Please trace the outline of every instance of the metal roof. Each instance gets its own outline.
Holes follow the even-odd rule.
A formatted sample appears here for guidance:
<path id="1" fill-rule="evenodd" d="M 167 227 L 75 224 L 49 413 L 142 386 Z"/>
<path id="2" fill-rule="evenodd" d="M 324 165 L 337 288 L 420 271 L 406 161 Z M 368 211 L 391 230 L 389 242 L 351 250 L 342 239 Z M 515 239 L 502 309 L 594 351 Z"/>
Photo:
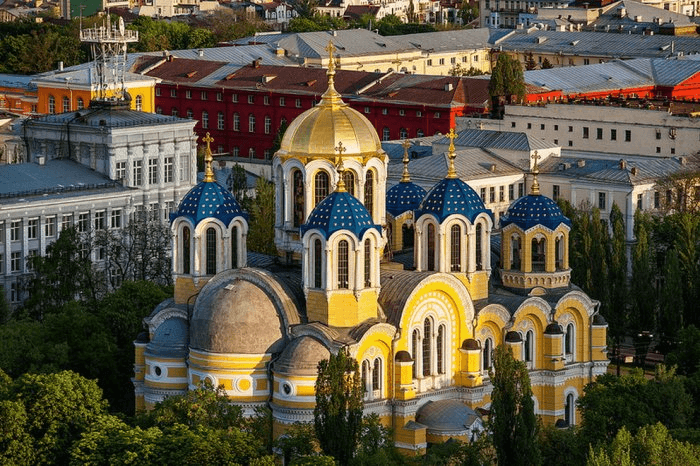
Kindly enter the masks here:
<path id="1" fill-rule="evenodd" d="M 629 159 L 622 157 L 623 163 L 619 160 L 573 157 L 563 157 L 558 158 L 550 157 L 540 163 L 541 174 L 565 177 L 598 182 L 617 183 L 632 185 L 640 183 L 647 183 L 654 182 L 660 178 L 689 169 L 683 163 L 681 158 L 677 157 L 667 158 Z"/>
<path id="2" fill-rule="evenodd" d="M 468 128 L 460 131 L 454 141 L 455 147 L 470 147 L 504 149 L 521 151 L 544 150 L 553 148 L 556 145 L 533 137 L 526 133 L 489 130 L 473 129 Z M 441 140 L 435 143 L 445 145 L 450 144 L 446 136 Z"/>
<path id="3" fill-rule="evenodd" d="M 81 126 L 103 127 L 111 129 L 122 127 L 149 126 L 158 124 L 169 125 L 180 123 L 192 124 L 191 120 L 176 117 L 121 108 L 95 107 L 90 108 L 73 112 L 68 112 L 57 114 L 46 115 L 35 119 L 27 120 L 26 124 L 31 126 L 43 124 L 47 123 L 52 124 L 68 124 L 76 126 Z"/>
<path id="4" fill-rule="evenodd" d="M 640 34 L 647 30 L 651 30 L 657 33 L 665 25 L 671 24 L 675 27 L 693 27 L 694 25 L 686 15 L 673 12 L 631 0 L 621 0 L 602 8 L 603 12 L 596 20 L 586 26 L 587 30 L 607 30 L 625 33 Z M 624 16 L 620 14 L 624 11 Z"/>

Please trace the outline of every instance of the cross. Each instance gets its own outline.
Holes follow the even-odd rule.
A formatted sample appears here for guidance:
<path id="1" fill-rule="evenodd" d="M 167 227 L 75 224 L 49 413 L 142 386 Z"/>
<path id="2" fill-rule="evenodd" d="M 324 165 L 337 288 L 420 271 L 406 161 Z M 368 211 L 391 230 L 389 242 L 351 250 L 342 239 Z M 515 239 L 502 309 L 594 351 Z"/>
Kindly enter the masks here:
<path id="1" fill-rule="evenodd" d="M 533 167 L 532 169 L 533 171 L 538 170 L 538 160 L 542 158 L 541 157 L 536 150 L 531 156 L 531 157 L 534 161 Z"/>
<path id="2" fill-rule="evenodd" d="M 329 42 L 325 50 L 328 51 L 330 56 L 332 57 L 333 55 L 333 53 L 336 49 L 333 43 L 329 39 Z"/>
<path id="3" fill-rule="evenodd" d="M 212 166 L 213 159 L 212 154 L 210 147 L 210 143 L 214 141 L 214 140 L 207 131 L 205 138 L 203 138 L 203 142 L 207 144 L 206 148 L 204 162 L 205 160 L 205 175 L 203 181 L 207 182 L 211 182 L 215 181 L 215 178 Z"/>
<path id="4" fill-rule="evenodd" d="M 402 144 L 404 149 L 403 164 L 404 164 L 403 173 L 402 177 L 401 182 L 410 182 L 410 175 L 408 169 L 409 159 L 408 154 L 408 150 L 411 146 L 411 142 L 406 138 Z"/>
<path id="5" fill-rule="evenodd" d="M 447 136 L 450 140 L 450 145 L 454 150 L 454 140 L 456 139 L 457 135 L 453 128 L 450 128 L 450 130 Z"/>
<path id="6" fill-rule="evenodd" d="M 329 42 L 325 50 L 328 51 L 329 55 L 328 73 L 334 73 L 335 66 L 334 55 L 333 57 L 334 52 L 336 49 L 333 43 L 329 39 Z"/>
<path id="7" fill-rule="evenodd" d="M 333 149 L 338 152 L 340 156 L 347 150 L 342 144 L 342 141 L 338 141 L 338 146 Z"/>
<path id="8" fill-rule="evenodd" d="M 214 141 L 215 140 L 211 137 L 209 132 L 207 132 L 205 137 L 203 139 L 203 143 L 204 141 L 207 145 L 207 150 L 210 150 L 210 143 Z"/>
<path id="9" fill-rule="evenodd" d="M 453 128 L 451 128 L 447 136 L 450 140 L 450 144 L 448 150 L 448 155 L 449 163 L 447 177 L 450 178 L 456 178 L 457 176 L 454 164 L 454 160 L 456 156 L 455 152 L 454 139 L 456 139 L 457 135 Z"/>

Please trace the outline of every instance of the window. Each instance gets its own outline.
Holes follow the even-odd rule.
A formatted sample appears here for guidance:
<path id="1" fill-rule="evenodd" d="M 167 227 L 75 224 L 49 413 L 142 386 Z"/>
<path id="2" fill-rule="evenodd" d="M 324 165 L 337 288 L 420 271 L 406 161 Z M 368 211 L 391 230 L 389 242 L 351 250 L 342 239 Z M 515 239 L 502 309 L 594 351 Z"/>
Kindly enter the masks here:
<path id="1" fill-rule="evenodd" d="M 323 199 L 328 196 L 329 192 L 329 175 L 324 171 L 320 171 L 316 173 L 314 180 L 315 188 L 315 200 L 314 205 L 318 205 Z"/>
<path id="2" fill-rule="evenodd" d="M 95 212 L 93 221 L 94 229 L 97 230 L 101 230 L 106 228 L 106 212 L 104 211 L 97 211 L 99 212 Z"/>
<path id="3" fill-rule="evenodd" d="M 234 103 L 238 103 L 239 101 L 239 99 L 238 94 L 234 94 L 236 93 L 232 94 L 232 102 Z"/>
<path id="4" fill-rule="evenodd" d="M 315 239 L 314 242 L 314 288 L 322 288 L 322 245 L 320 239 Z"/>
<path id="5" fill-rule="evenodd" d="M 190 160 L 188 155 L 182 155 L 180 157 L 179 172 L 180 176 L 179 180 L 184 181 L 188 180 L 190 176 Z"/>
<path id="6" fill-rule="evenodd" d="M 348 261 L 349 257 L 348 244 L 347 240 L 341 240 L 338 244 L 338 255 L 337 278 L 337 287 L 340 289 L 348 289 L 349 285 L 349 265 Z"/>
<path id="7" fill-rule="evenodd" d="M 603 129 L 601 128 L 597 128 L 596 131 L 596 139 L 601 140 L 603 139 Z"/>
<path id="8" fill-rule="evenodd" d="M 382 131 L 382 139 L 383 141 L 387 141 L 390 140 L 390 131 L 388 127 L 384 127 Z"/>
<path id="9" fill-rule="evenodd" d="M 217 268 L 216 264 L 217 258 L 217 234 L 214 228 L 211 227 L 206 230 L 206 275 L 215 275 L 217 272 Z"/>
<path id="10" fill-rule="evenodd" d="M 45 219 L 45 237 L 52 237 L 56 235 L 57 219 L 56 215 Z M 4 234 L 0 225 L 0 235 Z M 0 243 L 2 240 L 0 237 Z"/>
<path id="11" fill-rule="evenodd" d="M 568 126 L 568 132 L 573 132 L 573 126 Z"/>
<path id="12" fill-rule="evenodd" d="M 431 359 L 432 347 L 431 349 L 432 321 L 427 317 L 424 322 L 424 326 L 422 352 L 422 356 L 423 376 L 427 376 L 431 375 Z"/>
<path id="13" fill-rule="evenodd" d="M 200 95 L 201 99 L 201 100 L 205 101 L 209 99 L 208 98 L 207 91 L 201 91 Z"/>
<path id="14" fill-rule="evenodd" d="M 658 209 L 660 206 L 660 193 L 656 191 L 654 193 L 654 208 Z"/>
<path id="15" fill-rule="evenodd" d="M 432 66 L 432 59 L 428 59 L 426 62 L 427 66 Z"/>
<path id="16" fill-rule="evenodd" d="M 143 106 L 142 105 L 143 101 L 143 97 L 141 95 L 137 95 L 135 99 L 135 110 L 138 111 L 142 111 Z"/>
<path id="17" fill-rule="evenodd" d="M 541 128 L 539 129 L 544 130 L 545 130 L 545 124 L 541 124 L 540 126 Z"/>
<path id="18" fill-rule="evenodd" d="M 566 397 L 565 412 L 565 421 L 568 427 L 575 424 L 575 400 L 573 394 L 569 393 Z"/>
<path id="19" fill-rule="evenodd" d="M 121 227 L 122 209 L 115 209 L 111 211 L 110 220 L 110 227 L 114 229 L 122 228 Z"/>
<path id="20" fill-rule="evenodd" d="M 434 118 L 439 119 L 441 116 L 440 112 L 435 112 L 434 114 Z"/>
<path id="21" fill-rule="evenodd" d="M 521 266 L 521 239 L 519 235 L 514 235 L 511 239 L 511 270 L 520 270 Z"/>
<path id="22" fill-rule="evenodd" d="M 660 140 L 661 138 L 661 130 L 659 129 L 657 129 L 655 135 L 657 140 Z"/>
<path id="23" fill-rule="evenodd" d="M 161 106 L 157 106 L 156 109 L 156 113 L 158 114 L 162 114 L 163 112 L 162 108 Z"/>
<path id="24" fill-rule="evenodd" d="M 492 367 L 492 348 L 493 344 L 491 338 L 487 338 L 484 342 L 482 348 L 482 370 L 487 371 Z"/>
<path id="25" fill-rule="evenodd" d="M 254 95 L 249 95 L 248 94 L 247 99 L 248 104 L 254 104 Z"/>
<path id="26" fill-rule="evenodd" d="M 285 97 L 280 97 L 279 100 L 279 105 L 280 107 L 284 107 L 285 105 Z"/>
<path id="27" fill-rule="evenodd" d="M 172 107 L 171 112 L 171 116 L 173 116 L 177 117 L 179 113 L 178 109 L 176 107 Z"/>
<path id="28" fill-rule="evenodd" d="M 77 230 L 79 232 L 87 232 L 89 227 L 89 213 L 80 213 L 78 217 Z"/>
<path id="29" fill-rule="evenodd" d="M 185 94 L 186 99 L 191 99 L 192 96 L 191 91 L 192 90 L 186 90 L 186 96 Z"/>
<path id="30" fill-rule="evenodd" d="M 223 94 L 221 92 L 217 92 L 216 95 L 216 100 L 218 101 L 222 101 L 223 99 Z"/>
<path id="31" fill-rule="evenodd" d="M 21 270 L 21 264 L 22 260 L 21 251 L 15 251 L 11 253 L 10 271 L 13 273 L 19 273 Z"/>
<path id="32" fill-rule="evenodd" d="M 56 113 L 55 108 L 55 97 L 51 95 L 50 95 L 48 99 L 48 113 L 50 114 L 54 114 Z"/>
<path id="33" fill-rule="evenodd" d="M 30 219 L 27 224 L 27 238 L 31 240 L 32 239 L 38 239 L 39 222 L 38 218 L 34 218 L 36 219 Z"/>
<path id="34" fill-rule="evenodd" d="M 560 186 L 558 185 L 553 185 L 552 198 L 554 201 L 558 200 L 560 196 Z"/>
<path id="35" fill-rule="evenodd" d="M 182 250 L 181 254 L 182 262 L 182 273 L 186 274 L 190 274 L 190 243 L 191 245 L 190 231 L 189 227 L 185 226 L 182 231 Z"/>
<path id="36" fill-rule="evenodd" d="M 264 123 L 264 130 L 265 134 L 269 134 L 271 133 L 272 125 L 272 121 L 270 117 L 269 116 L 265 116 Z"/>
<path id="37" fill-rule="evenodd" d="M 375 358 L 373 366 L 372 377 L 372 390 L 376 392 L 378 391 L 381 392 L 381 379 L 382 381 L 381 372 L 381 361 L 379 358 Z M 381 396 L 381 393 L 377 393 L 376 395 Z"/>
<path id="38" fill-rule="evenodd" d="M 504 202 L 505 200 L 505 187 L 503 186 L 499 186 L 499 200 L 500 202 Z"/>
<path id="39" fill-rule="evenodd" d="M 388 113 L 388 109 L 386 108 L 382 108 L 381 112 L 383 116 L 384 115 L 387 115 Z"/>
<path id="40" fill-rule="evenodd" d="M 558 125 L 555 124 L 554 126 L 554 130 L 557 131 L 558 131 Z"/>
<path id="41" fill-rule="evenodd" d="M 432 223 L 428 225 L 427 232 L 427 269 L 430 271 L 434 271 L 436 265 L 435 256 L 436 244 L 435 246 L 436 238 L 435 226 Z"/>
<path id="42" fill-rule="evenodd" d="M 399 109 L 399 115 L 401 116 L 405 116 L 405 110 L 403 109 Z"/>
<path id="43" fill-rule="evenodd" d="M 532 124 L 531 123 L 527 123 L 527 129 L 531 129 L 532 128 Z"/>
<path id="44" fill-rule="evenodd" d="M 456 62 L 456 57 L 451 57 L 450 62 L 452 63 L 450 64 L 455 64 Z"/>
<path id="45" fill-rule="evenodd" d="M 149 173 L 149 184 L 154 185 L 152 184 L 157 184 L 158 180 L 158 160 L 156 159 L 149 159 L 148 163 L 149 165 L 148 169 Z"/>
<path id="46" fill-rule="evenodd" d="M 371 111 L 370 107 L 366 106 L 364 108 L 364 113 L 366 114 L 370 114 L 371 112 Z"/>
<path id="47" fill-rule="evenodd" d="M 62 99 L 62 109 L 63 113 L 69 112 L 71 110 L 70 107 L 70 101 L 68 97 L 64 96 Z"/>
<path id="48" fill-rule="evenodd" d="M 416 117 L 422 117 L 422 111 L 418 110 L 416 112 Z"/>
<path id="49" fill-rule="evenodd" d="M 590 59 L 586 58 L 583 59 L 583 64 L 585 65 L 589 65 L 590 63 Z"/>
<path id="50" fill-rule="evenodd" d="M 625 130 L 625 142 L 631 142 L 631 130 Z"/>
<path id="51" fill-rule="evenodd" d="M 583 127 L 583 133 L 582 137 L 585 139 L 589 138 L 589 128 L 587 127 Z"/>
<path id="52" fill-rule="evenodd" d="M 513 201 L 514 199 L 514 185 L 512 184 L 508 186 L 508 197 L 509 201 Z"/>
<path id="53" fill-rule="evenodd" d="M 374 189 L 374 172 L 371 170 L 367 170 L 366 177 L 364 189 L 364 205 L 368 212 L 372 215 L 373 213 Z"/>
<path id="54" fill-rule="evenodd" d="M 233 116 L 233 130 L 236 131 L 240 131 L 240 117 L 238 113 L 234 113 Z"/>
<path id="55" fill-rule="evenodd" d="M 73 216 L 69 214 L 67 215 L 63 215 L 62 220 L 61 228 L 63 230 L 67 229 L 71 227 L 73 222 Z"/>
<path id="56" fill-rule="evenodd" d="M 423 137 L 424 135 L 424 133 L 422 129 L 418 129 L 416 132 L 416 136 L 419 137 Z"/>
<path id="57" fill-rule="evenodd" d="M 511 123 L 511 128 L 515 128 L 516 126 L 516 122 L 514 121 L 512 122 Z"/>
<path id="58" fill-rule="evenodd" d="M 661 148 L 657 146 L 656 149 L 656 153 L 660 153 L 661 152 Z"/>
<path id="59" fill-rule="evenodd" d="M 251 159 L 256 157 L 256 155 L 255 148 L 251 147 L 249 149 L 249 153 L 248 155 Z"/>
<path id="60" fill-rule="evenodd" d="M 399 135 L 401 140 L 409 138 L 408 137 L 408 132 L 406 128 L 400 128 Z"/>
<path id="61" fill-rule="evenodd" d="M 240 152 L 240 147 L 236 146 L 234 146 L 232 150 L 232 154 L 234 157 L 238 157 Z"/>
<path id="62" fill-rule="evenodd" d="M 116 168 L 115 172 L 115 176 L 117 180 L 124 180 L 126 177 L 126 163 L 127 162 L 124 161 L 120 162 L 116 162 L 115 166 Z"/>
<path id="63" fill-rule="evenodd" d="M 518 186 L 518 197 L 522 197 L 524 194 L 524 183 L 519 183 Z"/>
<path id="64" fill-rule="evenodd" d="M 354 173 L 350 170 L 345 170 L 342 174 L 342 178 L 345 185 L 345 188 L 348 193 L 354 196 L 355 194 L 355 177 Z"/>
<path id="65" fill-rule="evenodd" d="M 451 248 L 450 260 L 452 272 L 461 272 L 461 229 L 459 225 L 453 225 L 451 228 L 450 244 Z"/>
<path id="66" fill-rule="evenodd" d="M 599 192 L 598 195 L 598 208 L 602 211 L 606 210 L 606 193 L 604 192 Z"/>
<path id="67" fill-rule="evenodd" d="M 445 345 L 445 326 L 441 324 L 438 328 L 438 331 L 436 339 L 436 352 L 437 374 L 445 374 L 445 365 L 444 361 Z"/>
<path id="68" fill-rule="evenodd" d="M 170 96 L 173 98 L 177 97 L 177 90 L 174 88 L 173 87 L 170 91 Z"/>
<path id="69" fill-rule="evenodd" d="M 420 339 L 420 332 L 418 329 L 414 329 L 412 336 L 411 355 L 413 359 L 412 376 L 413 378 L 417 378 L 418 370 L 418 351 Z"/>
<path id="70" fill-rule="evenodd" d="M 484 236 L 483 231 L 483 227 L 481 223 L 476 224 L 476 243 L 475 247 L 476 251 L 476 270 L 483 270 L 484 267 L 482 250 L 483 236 Z"/>
<path id="71" fill-rule="evenodd" d="M 84 109 L 84 101 L 82 97 L 78 97 L 77 100 L 77 109 L 80 110 Z"/>
<path id="72" fill-rule="evenodd" d="M 206 111 L 202 111 L 201 124 L 202 128 L 204 129 L 208 129 L 209 127 L 209 121 L 208 112 Z"/>
<path id="73" fill-rule="evenodd" d="M 142 160 L 134 160 L 132 167 L 132 186 L 140 186 L 142 183 Z"/>
<path id="74" fill-rule="evenodd" d="M 610 132 L 610 139 L 614 141 L 617 140 L 617 130 L 615 129 L 611 129 Z"/>
<path id="75" fill-rule="evenodd" d="M 534 354 L 534 335 L 532 330 L 528 330 L 525 336 L 523 348 L 523 359 L 528 363 L 532 363 Z"/>
<path id="76" fill-rule="evenodd" d="M 249 131 L 250 133 L 254 133 L 255 131 L 255 116 L 252 114 L 250 114 L 249 117 Z"/>
<path id="77" fill-rule="evenodd" d="M 490 187 L 489 190 L 489 201 L 490 203 L 494 203 L 495 201 L 495 187 Z"/>
<path id="78" fill-rule="evenodd" d="M 486 202 L 486 188 L 481 188 L 480 191 L 480 195 L 482 202 Z"/>
<path id="79" fill-rule="evenodd" d="M 298 98 L 296 99 L 295 100 L 295 104 L 296 108 L 301 108 L 302 104 L 301 105 L 301 100 L 302 99 Z"/>
<path id="80" fill-rule="evenodd" d="M 371 256 L 372 258 L 371 249 L 372 249 L 370 240 L 369 238 L 364 241 L 364 283 L 365 287 L 372 287 L 371 274 Z"/>
<path id="81" fill-rule="evenodd" d="M 439 61 L 439 65 L 443 65 L 445 64 L 445 60 L 444 58 L 440 58 Z"/>
<path id="82" fill-rule="evenodd" d="M 225 128 L 225 121 L 224 114 L 221 112 L 220 111 L 217 115 L 217 129 L 220 130 L 224 130 Z"/>
<path id="83" fill-rule="evenodd" d="M 186 112 L 186 117 L 189 119 L 193 119 L 193 110 L 188 108 Z"/>
<path id="84" fill-rule="evenodd" d="M 170 183 L 173 181 L 174 159 L 173 157 L 164 157 L 164 183 Z"/>
<path id="85" fill-rule="evenodd" d="M 270 103 L 270 99 L 268 95 L 265 95 L 264 98 L 264 105 L 269 105 Z"/>
<path id="86" fill-rule="evenodd" d="M 555 145 L 558 145 L 559 144 L 559 140 L 558 139 L 554 139 L 554 141 L 553 141 Z"/>
<path id="87" fill-rule="evenodd" d="M 638 194 L 637 197 L 637 209 L 639 210 L 643 210 L 643 196 L 642 194 Z"/>
<path id="88" fill-rule="evenodd" d="M 155 90 L 155 96 L 161 96 L 161 89 L 160 87 L 156 87 Z"/>
<path id="89" fill-rule="evenodd" d="M 14 220 L 11 222 L 10 239 L 13 243 L 14 242 L 20 241 L 22 238 L 22 220 Z"/>

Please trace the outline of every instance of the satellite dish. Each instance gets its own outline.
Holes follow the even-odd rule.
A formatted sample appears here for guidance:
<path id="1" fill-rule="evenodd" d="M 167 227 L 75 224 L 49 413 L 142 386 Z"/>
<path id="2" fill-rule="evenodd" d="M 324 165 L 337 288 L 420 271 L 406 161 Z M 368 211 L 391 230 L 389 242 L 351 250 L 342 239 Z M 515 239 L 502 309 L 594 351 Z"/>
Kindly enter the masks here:
<path id="1" fill-rule="evenodd" d="M 125 26 L 124 21 L 122 17 L 119 17 L 119 23 L 118 25 L 120 34 L 123 36 L 125 33 Z"/>

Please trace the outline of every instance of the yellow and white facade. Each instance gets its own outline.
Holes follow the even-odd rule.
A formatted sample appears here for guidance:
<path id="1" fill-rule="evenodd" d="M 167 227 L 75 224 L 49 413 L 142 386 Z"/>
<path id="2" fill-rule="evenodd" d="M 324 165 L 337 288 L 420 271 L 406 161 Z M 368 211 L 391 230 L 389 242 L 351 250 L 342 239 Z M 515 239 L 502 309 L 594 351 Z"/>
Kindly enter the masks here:
<path id="1" fill-rule="evenodd" d="M 492 250 L 493 216 L 469 186 L 455 176 L 453 144 L 449 150 L 450 166 L 445 179 L 429 191 L 416 209 L 387 215 L 385 196 L 387 158 L 369 121 L 343 103 L 333 86 L 334 66 L 329 66 L 329 88 L 320 103 L 292 122 L 272 163 L 277 188 L 276 243 L 283 260 L 264 259 L 245 253 L 246 218 L 220 189 L 198 185 L 200 192 L 214 192 L 221 197 L 187 195 L 173 219 L 175 298 L 160 305 L 146 320 L 149 331 L 135 342 L 137 409 L 147 409 L 171 393 L 182 393 L 206 378 L 224 387 L 231 400 L 249 412 L 264 404 L 272 408 L 275 436 L 282 435 L 292 422 L 312 422 L 317 363 L 344 347 L 358 360 L 365 389 L 365 411 L 376 414 L 394 430 L 396 446 L 407 452 L 422 452 L 428 444 L 455 438 L 470 440 L 473 430 L 483 429 L 476 408 L 489 408 L 491 389 L 488 373 L 494 348 L 505 343 L 529 366 L 537 412 L 548 425 L 561 419 L 577 424 L 575 402 L 587 384 L 607 369 L 606 322 L 597 314 L 598 303 L 568 282 L 568 220 L 545 198 L 534 192 L 516 201 L 502 221 L 501 250 Z M 409 215 L 414 237 L 409 266 L 384 259 L 387 220 Z M 183 225 L 198 233 L 183 237 Z"/>

